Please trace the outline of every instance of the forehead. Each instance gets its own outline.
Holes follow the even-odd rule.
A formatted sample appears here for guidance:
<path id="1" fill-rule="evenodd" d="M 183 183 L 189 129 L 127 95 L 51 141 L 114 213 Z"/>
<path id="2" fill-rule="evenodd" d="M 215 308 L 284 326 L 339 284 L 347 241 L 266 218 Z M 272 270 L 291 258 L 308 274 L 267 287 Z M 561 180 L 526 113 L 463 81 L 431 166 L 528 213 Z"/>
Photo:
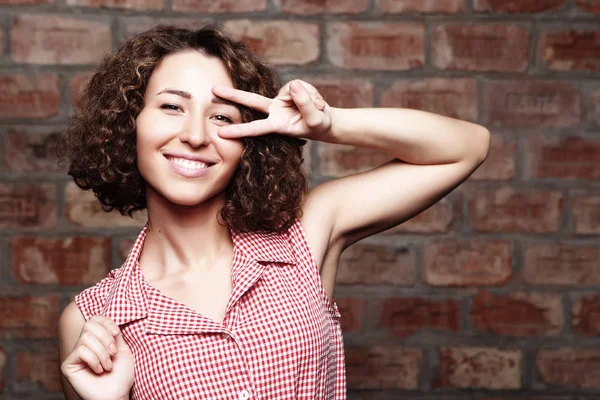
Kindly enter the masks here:
<path id="1" fill-rule="evenodd" d="M 205 90 L 217 84 L 222 85 L 233 86 L 227 70 L 222 61 L 216 57 L 207 56 L 198 51 L 192 50 L 168 55 L 162 59 L 151 75 L 148 87 L 159 90 L 163 87 L 171 86 L 188 91 Z"/>

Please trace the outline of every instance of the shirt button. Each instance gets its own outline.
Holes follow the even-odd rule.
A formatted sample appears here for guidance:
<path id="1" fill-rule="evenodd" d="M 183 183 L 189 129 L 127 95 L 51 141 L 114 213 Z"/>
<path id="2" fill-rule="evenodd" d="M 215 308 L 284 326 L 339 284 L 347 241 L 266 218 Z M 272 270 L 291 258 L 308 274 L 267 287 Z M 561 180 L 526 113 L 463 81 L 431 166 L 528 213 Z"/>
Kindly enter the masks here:
<path id="1" fill-rule="evenodd" d="M 239 394 L 239 400 L 246 400 L 250 398 L 250 393 L 246 390 L 241 390 Z"/>
<path id="2" fill-rule="evenodd" d="M 223 338 L 228 340 L 229 339 L 232 337 L 226 332 L 223 332 L 222 335 Z"/>

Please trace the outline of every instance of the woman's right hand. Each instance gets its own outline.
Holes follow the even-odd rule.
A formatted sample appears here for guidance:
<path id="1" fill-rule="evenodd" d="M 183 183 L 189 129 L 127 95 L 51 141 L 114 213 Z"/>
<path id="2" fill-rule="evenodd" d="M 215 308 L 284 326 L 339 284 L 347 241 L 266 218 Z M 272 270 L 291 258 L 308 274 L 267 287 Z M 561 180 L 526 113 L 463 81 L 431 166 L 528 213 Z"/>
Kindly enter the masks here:
<path id="1" fill-rule="evenodd" d="M 108 400 L 129 399 L 129 393 L 134 381 L 134 360 L 132 352 L 124 340 L 119 328 L 111 319 L 98 315 L 94 315 L 83 326 L 81 333 L 72 352 L 66 357 L 61 365 L 62 373 L 80 397 L 85 400 Z"/>

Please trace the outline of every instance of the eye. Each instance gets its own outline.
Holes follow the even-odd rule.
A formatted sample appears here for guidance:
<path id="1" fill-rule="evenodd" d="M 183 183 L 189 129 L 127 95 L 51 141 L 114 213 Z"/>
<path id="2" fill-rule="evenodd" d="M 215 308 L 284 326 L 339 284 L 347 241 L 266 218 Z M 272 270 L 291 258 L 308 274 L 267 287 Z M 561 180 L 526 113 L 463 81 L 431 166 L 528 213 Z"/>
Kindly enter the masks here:
<path id="1" fill-rule="evenodd" d="M 218 114 L 214 116 L 213 117 L 213 118 L 219 121 L 229 123 L 233 123 L 233 120 L 227 116 L 222 114 Z"/>
<path id="2" fill-rule="evenodd" d="M 181 107 L 178 106 L 173 104 L 163 104 L 162 106 L 161 104 L 161 109 L 165 109 L 175 111 L 182 111 Z"/>

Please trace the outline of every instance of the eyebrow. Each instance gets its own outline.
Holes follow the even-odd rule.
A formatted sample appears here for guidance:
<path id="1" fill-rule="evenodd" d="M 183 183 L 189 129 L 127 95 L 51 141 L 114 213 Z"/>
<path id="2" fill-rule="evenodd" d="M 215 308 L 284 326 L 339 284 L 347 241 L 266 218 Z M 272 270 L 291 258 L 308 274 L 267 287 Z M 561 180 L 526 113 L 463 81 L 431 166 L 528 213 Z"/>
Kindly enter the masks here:
<path id="1" fill-rule="evenodd" d="M 165 93 L 176 95 L 184 98 L 189 100 L 194 98 L 191 93 L 182 90 L 168 89 L 164 89 L 156 95 L 159 95 Z M 239 104 L 223 98 L 215 96 L 211 100 L 211 104 L 219 104 L 231 106 L 237 108 L 241 113 L 241 108 Z"/>

